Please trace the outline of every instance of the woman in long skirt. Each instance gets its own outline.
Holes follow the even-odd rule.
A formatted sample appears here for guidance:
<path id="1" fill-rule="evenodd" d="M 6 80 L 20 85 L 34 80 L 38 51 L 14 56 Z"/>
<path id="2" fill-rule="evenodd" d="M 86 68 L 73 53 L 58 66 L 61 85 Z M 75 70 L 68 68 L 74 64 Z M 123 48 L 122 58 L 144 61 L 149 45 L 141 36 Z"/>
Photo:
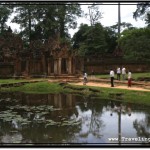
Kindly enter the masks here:
<path id="1" fill-rule="evenodd" d="M 132 81 L 131 75 L 132 75 L 130 71 L 128 73 L 128 87 L 131 87 L 131 79 Z"/>

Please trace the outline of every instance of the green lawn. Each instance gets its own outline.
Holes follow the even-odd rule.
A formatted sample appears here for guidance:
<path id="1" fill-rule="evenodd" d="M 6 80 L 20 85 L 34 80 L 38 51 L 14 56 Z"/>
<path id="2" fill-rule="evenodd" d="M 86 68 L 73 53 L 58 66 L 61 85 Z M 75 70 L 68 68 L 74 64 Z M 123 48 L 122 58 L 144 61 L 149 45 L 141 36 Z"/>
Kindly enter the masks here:
<path id="1" fill-rule="evenodd" d="M 37 78 L 35 79 L 0 79 L 0 84 L 13 83 L 25 82 L 33 80 L 44 80 L 46 79 L 38 78 L 40 79 Z"/>
<path id="2" fill-rule="evenodd" d="M 133 91 L 122 89 L 107 88 L 84 86 L 70 85 L 70 86 L 78 88 L 89 88 L 98 90 L 98 92 L 94 93 L 93 91 L 93 93 L 82 90 L 73 90 L 69 88 L 64 88 L 57 83 L 51 83 L 44 81 L 45 82 L 30 83 L 23 85 L 20 87 L 0 88 L 2 89 L 0 91 L 11 92 L 17 92 L 34 93 L 44 93 L 42 94 L 51 93 L 79 93 L 84 96 L 85 95 L 91 94 L 96 96 L 99 99 L 97 100 L 104 99 L 109 99 L 120 100 L 116 97 L 111 97 L 111 95 L 115 95 L 119 93 L 122 93 L 123 95 L 121 99 L 121 101 L 126 102 L 134 103 L 145 104 L 150 106 L 150 92 L 137 91 Z"/>
<path id="3" fill-rule="evenodd" d="M 148 73 L 149 72 L 145 73 L 132 73 L 132 77 L 135 81 L 136 80 L 140 77 L 149 77 L 150 79 L 150 72 Z M 104 78 L 108 79 L 109 78 L 109 74 L 104 74 L 106 75 L 102 74 L 100 75 L 95 75 L 96 78 Z M 117 75 L 115 73 L 115 78 L 117 78 Z"/>

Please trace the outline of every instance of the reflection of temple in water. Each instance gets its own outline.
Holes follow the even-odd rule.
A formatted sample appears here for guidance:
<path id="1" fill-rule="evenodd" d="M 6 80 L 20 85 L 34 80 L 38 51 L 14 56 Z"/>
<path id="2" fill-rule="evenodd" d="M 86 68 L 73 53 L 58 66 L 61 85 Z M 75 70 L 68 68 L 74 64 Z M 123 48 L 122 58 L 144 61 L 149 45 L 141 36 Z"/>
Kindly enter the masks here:
<path id="1" fill-rule="evenodd" d="M 22 94 L 21 98 L 22 100 L 22 105 L 34 106 L 38 106 L 45 105 L 53 106 L 53 108 L 57 108 L 57 111 L 53 111 L 50 113 L 54 116 L 62 115 L 63 116 L 72 116 L 72 114 L 77 113 L 76 110 L 75 106 L 76 102 L 76 100 L 77 96 L 70 94 L 64 95 L 66 94 Z"/>
<path id="2" fill-rule="evenodd" d="M 28 106 L 37 105 L 37 106 L 40 105 L 51 105 L 55 107 L 56 108 L 71 108 L 75 106 L 75 96 L 71 94 L 66 94 L 68 95 L 62 94 L 23 94 L 22 97 L 23 99 L 22 100 L 23 104 L 27 104 Z"/>

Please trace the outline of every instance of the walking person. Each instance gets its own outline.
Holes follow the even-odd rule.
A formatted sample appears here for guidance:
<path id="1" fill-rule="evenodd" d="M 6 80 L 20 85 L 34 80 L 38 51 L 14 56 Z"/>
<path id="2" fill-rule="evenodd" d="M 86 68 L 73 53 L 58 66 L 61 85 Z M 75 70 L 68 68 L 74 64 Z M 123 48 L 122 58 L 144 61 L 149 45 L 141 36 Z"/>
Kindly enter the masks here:
<path id="1" fill-rule="evenodd" d="M 132 77 L 131 79 L 132 74 L 129 70 L 128 72 L 128 87 L 131 87 L 131 83 Z"/>
<path id="2" fill-rule="evenodd" d="M 83 78 L 83 85 L 86 85 L 87 81 L 88 83 L 87 78 L 87 73 L 85 71 Z"/>
<path id="3" fill-rule="evenodd" d="M 110 73 L 111 85 L 111 87 L 114 87 L 114 78 L 115 74 L 113 70 L 111 70 Z"/>
<path id="4" fill-rule="evenodd" d="M 124 66 L 122 69 L 122 80 L 125 80 L 126 72 L 126 68 Z"/>
<path id="5" fill-rule="evenodd" d="M 120 82 L 120 78 L 121 70 L 119 66 L 117 69 L 117 80 L 119 80 Z"/>

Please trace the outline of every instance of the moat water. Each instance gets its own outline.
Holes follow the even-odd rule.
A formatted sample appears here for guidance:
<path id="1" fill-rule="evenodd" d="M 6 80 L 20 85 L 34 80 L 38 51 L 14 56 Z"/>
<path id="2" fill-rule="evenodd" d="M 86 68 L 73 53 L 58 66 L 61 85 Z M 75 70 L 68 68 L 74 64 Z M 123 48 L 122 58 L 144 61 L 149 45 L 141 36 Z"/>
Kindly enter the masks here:
<path id="1" fill-rule="evenodd" d="M 118 145 L 139 144 L 144 146 L 149 145 L 150 141 L 150 107 L 142 105 L 133 104 L 129 103 L 123 103 L 123 101 L 116 101 L 99 99 L 89 97 L 72 95 L 73 94 L 35 94 L 13 93 L 0 93 L 0 145 L 11 145 L 17 144 L 26 145 L 35 145 L 39 144 L 50 145 L 93 145 L 91 146 L 100 145 Z"/>

